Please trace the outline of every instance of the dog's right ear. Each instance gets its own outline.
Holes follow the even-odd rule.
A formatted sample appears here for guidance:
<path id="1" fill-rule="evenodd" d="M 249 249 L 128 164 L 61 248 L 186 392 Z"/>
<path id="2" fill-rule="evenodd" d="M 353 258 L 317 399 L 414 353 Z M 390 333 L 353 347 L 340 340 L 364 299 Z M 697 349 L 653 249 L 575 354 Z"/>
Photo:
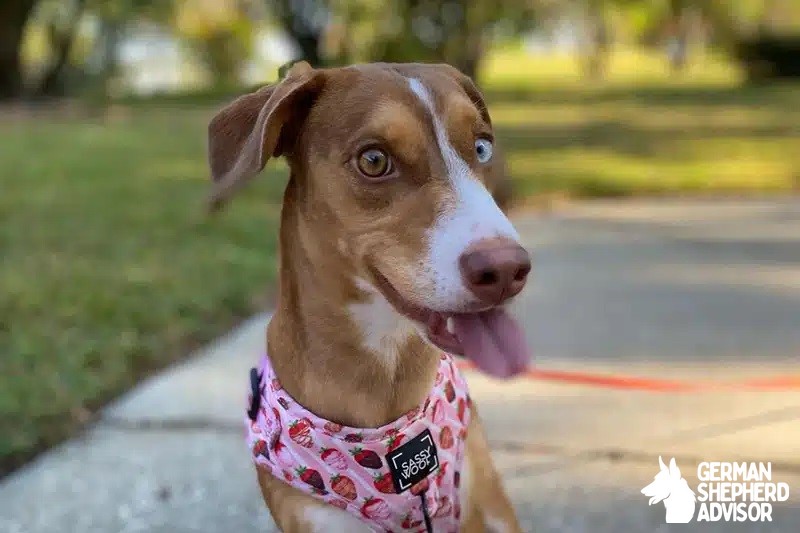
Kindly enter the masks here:
<path id="1" fill-rule="evenodd" d="M 240 97 L 223 109 L 211 120 L 208 130 L 208 156 L 213 184 L 208 206 L 210 211 L 218 210 L 238 189 L 261 171 L 270 157 L 276 157 L 287 153 L 291 148 L 298 130 L 297 124 L 302 121 L 310 106 L 311 102 L 324 85 L 323 72 L 314 69 L 305 61 L 293 65 L 283 80 L 271 86 L 264 87 L 253 93 Z"/>

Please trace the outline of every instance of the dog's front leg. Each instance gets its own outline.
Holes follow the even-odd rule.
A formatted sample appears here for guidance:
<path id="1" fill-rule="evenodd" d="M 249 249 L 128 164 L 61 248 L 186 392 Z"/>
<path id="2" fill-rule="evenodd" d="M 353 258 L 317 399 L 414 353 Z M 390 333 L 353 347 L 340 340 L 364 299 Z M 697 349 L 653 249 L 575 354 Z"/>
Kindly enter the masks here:
<path id="1" fill-rule="evenodd" d="M 272 474 L 261 468 L 257 468 L 258 481 L 264 500 L 280 530 L 286 533 L 308 533 L 341 532 L 354 533 L 369 532 L 370 530 L 362 521 L 345 511 L 318 501 L 275 478 Z"/>
<path id="2" fill-rule="evenodd" d="M 472 415 L 467 435 L 465 461 L 463 469 L 464 474 L 461 485 L 462 519 L 462 531 L 470 533 L 486 532 L 499 533 L 517 533 L 522 531 L 511 503 L 503 487 L 501 479 L 494 466 L 485 434 L 476 409 L 473 404 Z"/>

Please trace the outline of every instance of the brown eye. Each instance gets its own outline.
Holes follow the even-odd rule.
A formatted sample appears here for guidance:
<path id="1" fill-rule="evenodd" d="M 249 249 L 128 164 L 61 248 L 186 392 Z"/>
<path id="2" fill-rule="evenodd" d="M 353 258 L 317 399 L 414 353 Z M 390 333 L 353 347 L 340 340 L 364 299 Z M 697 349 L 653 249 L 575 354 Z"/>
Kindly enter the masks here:
<path id="1" fill-rule="evenodd" d="M 358 157 L 357 162 L 358 169 L 361 173 L 368 177 L 374 178 L 381 177 L 387 174 L 391 171 L 391 165 L 389 156 L 382 150 L 375 148 L 371 148 L 363 151 Z"/>

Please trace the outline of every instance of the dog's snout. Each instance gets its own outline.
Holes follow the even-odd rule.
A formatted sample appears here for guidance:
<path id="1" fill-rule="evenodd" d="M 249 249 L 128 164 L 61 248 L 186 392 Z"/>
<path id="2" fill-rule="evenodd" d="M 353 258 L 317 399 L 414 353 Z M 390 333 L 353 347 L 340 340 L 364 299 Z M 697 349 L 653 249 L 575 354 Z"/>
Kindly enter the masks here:
<path id="1" fill-rule="evenodd" d="M 472 245 L 460 256 L 459 263 L 462 277 L 465 284 L 483 303 L 495 305 L 503 302 L 518 294 L 526 284 L 527 277 L 531 269 L 531 261 L 528 252 L 513 240 L 506 238 L 495 238 L 480 241 Z"/>

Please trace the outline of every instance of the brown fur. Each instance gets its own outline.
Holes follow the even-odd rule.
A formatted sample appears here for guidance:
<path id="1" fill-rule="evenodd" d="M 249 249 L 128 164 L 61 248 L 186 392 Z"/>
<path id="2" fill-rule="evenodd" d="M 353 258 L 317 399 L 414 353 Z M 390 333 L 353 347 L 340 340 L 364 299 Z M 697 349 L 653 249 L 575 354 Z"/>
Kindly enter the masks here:
<path id="1" fill-rule="evenodd" d="M 415 76 L 434 89 L 438 108 L 446 110 L 446 127 L 455 150 L 474 158 L 474 135 L 492 131 L 489 115 L 477 90 L 470 80 L 448 66 L 406 65 L 371 65 L 318 71 L 301 62 L 293 67 L 281 83 L 240 98 L 217 115 L 209 126 L 209 151 L 214 187 L 210 205 L 217 207 L 265 166 L 268 157 L 286 155 L 291 174 L 284 196 L 281 220 L 278 303 L 267 333 L 268 353 L 285 390 L 305 407 L 323 418 L 354 427 L 379 427 L 420 404 L 431 388 L 438 362 L 438 352 L 416 333 L 397 340 L 395 364 L 388 364 L 365 347 L 359 330 L 347 308 L 370 297 L 354 281 L 355 276 L 374 283 L 376 271 L 409 299 L 423 290 L 413 272 L 423 248 L 424 236 L 442 205 L 452 200 L 431 123 L 421 105 L 403 84 L 403 76 Z M 463 530 L 482 531 L 485 513 L 507 525 L 509 531 L 519 531 L 514 514 L 494 469 L 476 412 L 466 441 L 472 489 Z M 304 510 L 321 504 L 260 469 L 257 475 L 265 501 L 279 526 L 286 531 L 310 531 L 312 526 L 304 520 Z M 379 184 L 367 182 L 355 173 L 349 163 L 366 139 L 390 146 L 399 177 Z"/>

